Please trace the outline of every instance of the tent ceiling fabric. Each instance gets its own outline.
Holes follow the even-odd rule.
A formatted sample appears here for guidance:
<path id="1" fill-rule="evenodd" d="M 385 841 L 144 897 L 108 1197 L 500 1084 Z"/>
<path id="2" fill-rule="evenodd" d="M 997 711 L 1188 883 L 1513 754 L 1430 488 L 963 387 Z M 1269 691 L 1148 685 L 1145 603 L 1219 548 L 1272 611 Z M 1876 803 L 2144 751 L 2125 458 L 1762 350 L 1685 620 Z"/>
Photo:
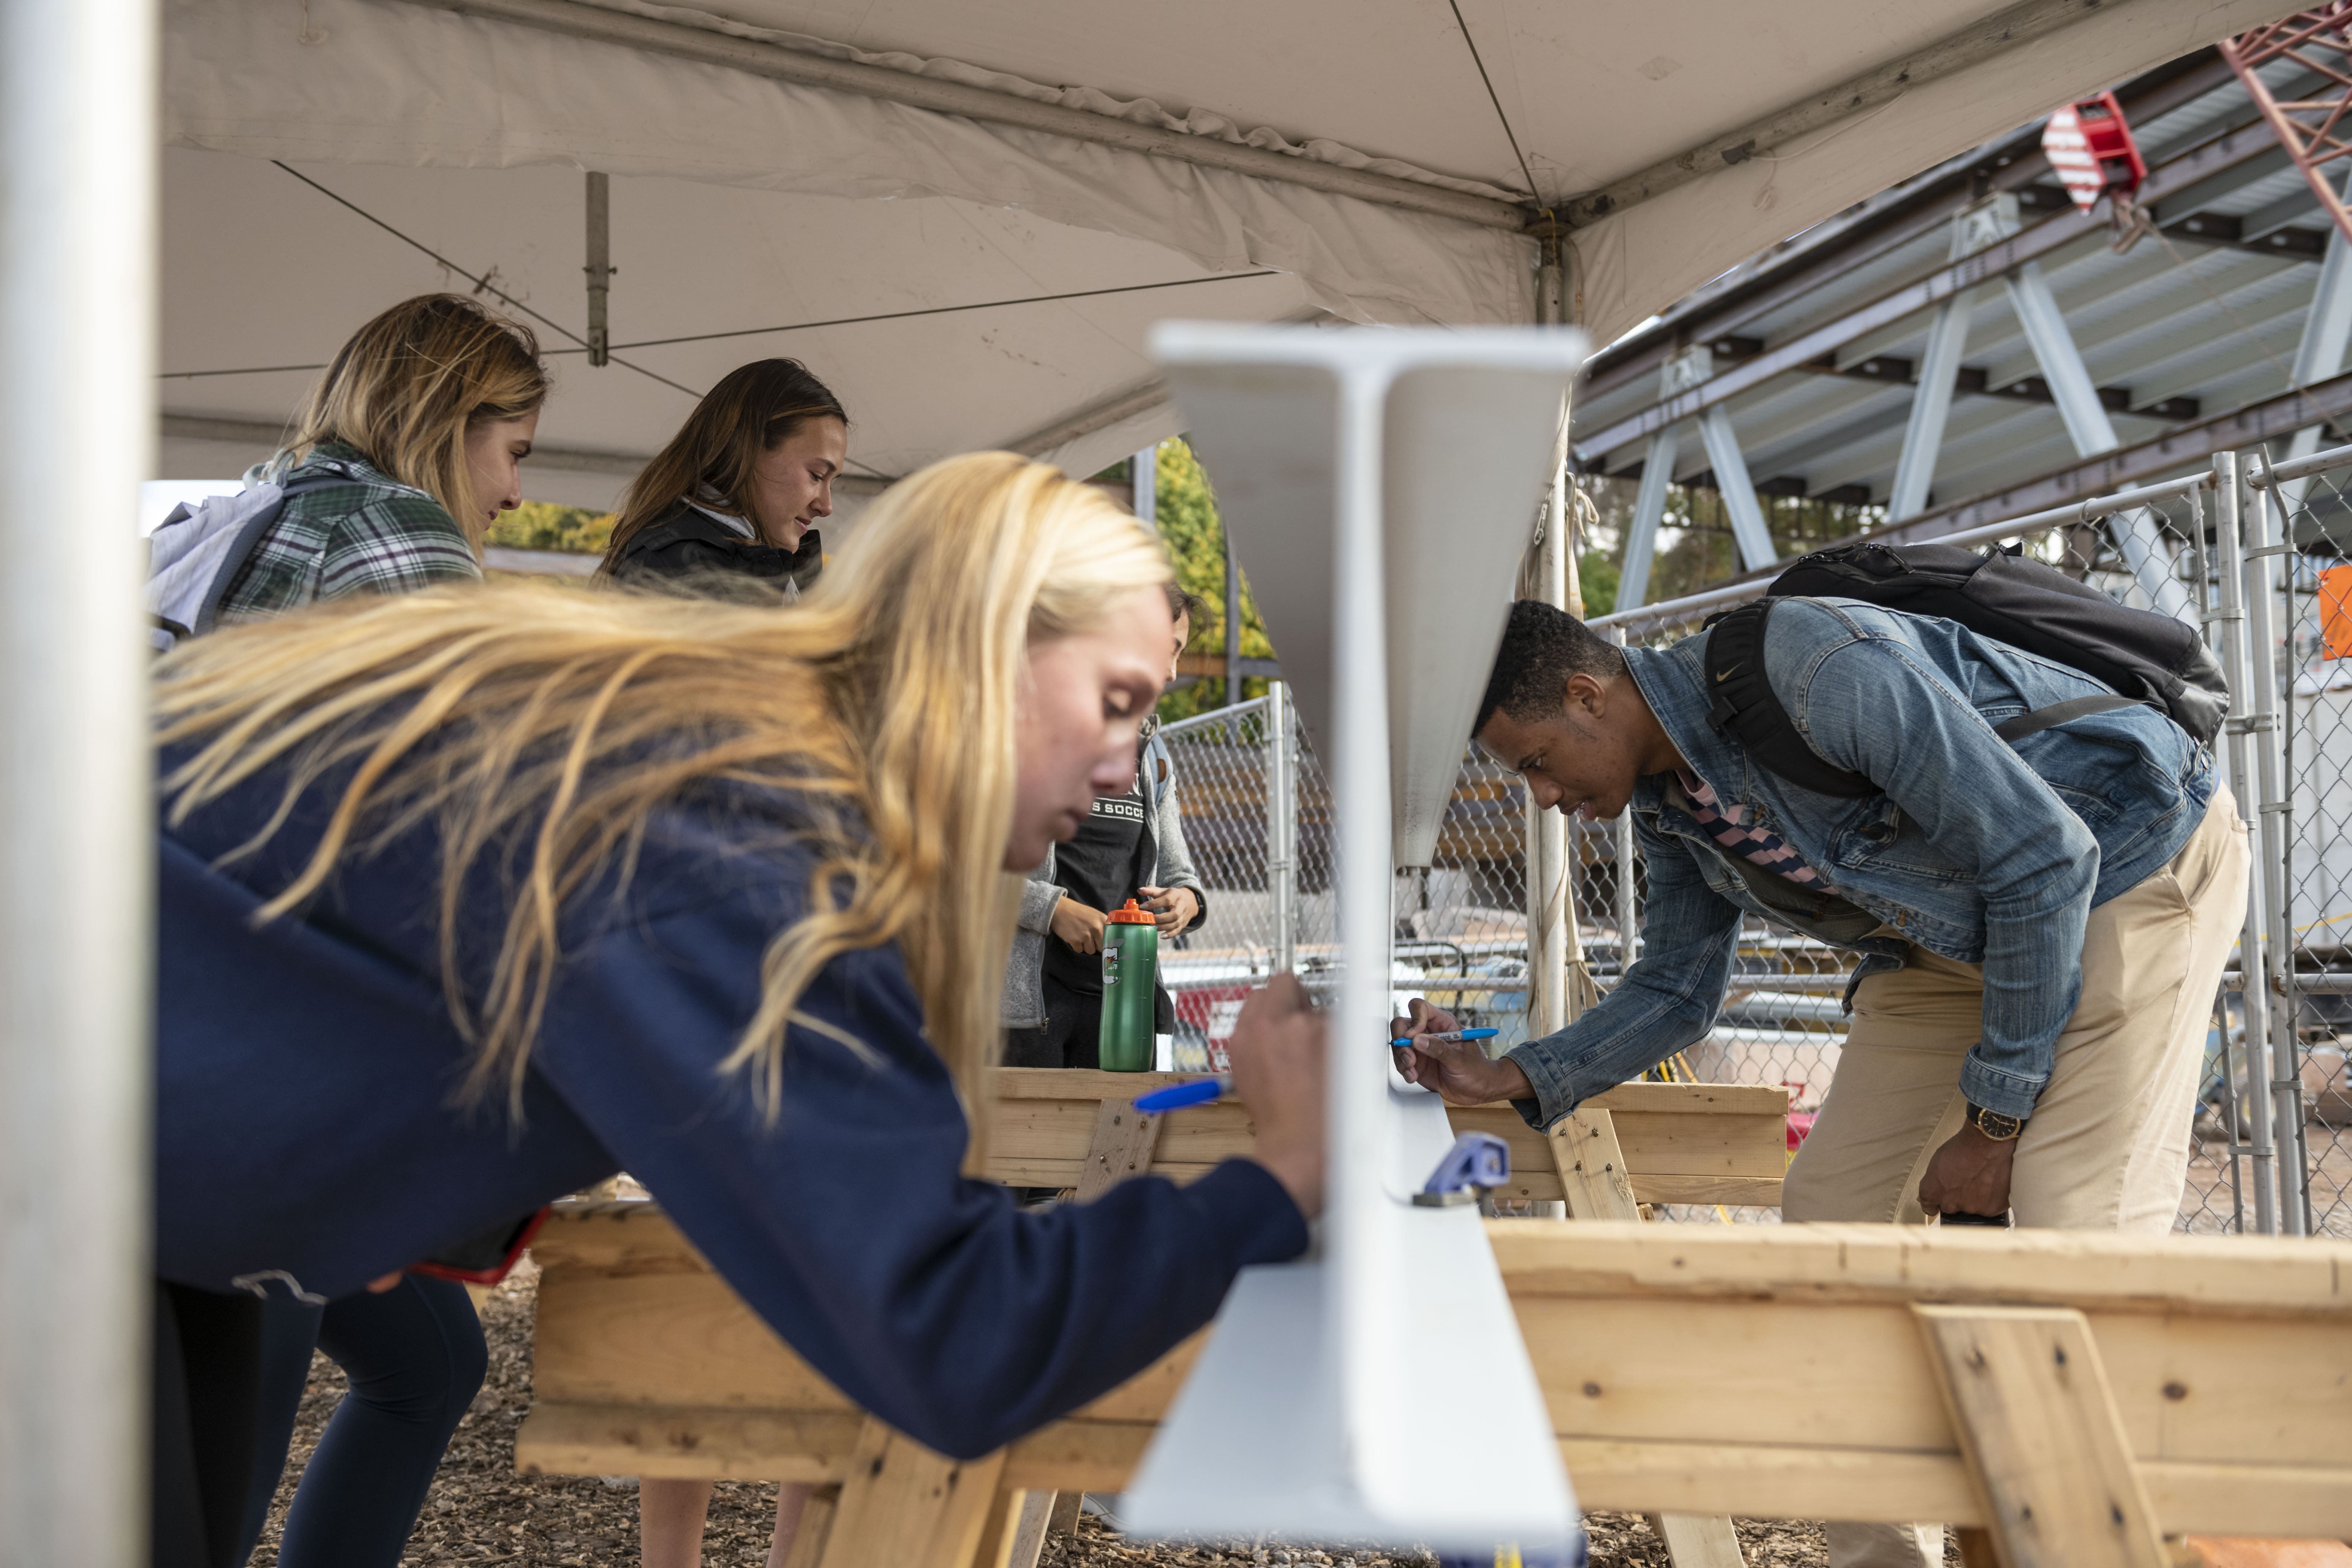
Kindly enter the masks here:
<path id="1" fill-rule="evenodd" d="M 853 454 L 884 474 L 975 446 L 1022 444 L 1081 472 L 1175 427 L 1141 344 L 1150 321 L 1171 316 L 1267 321 L 1324 311 L 1352 321 L 1507 323 L 1531 319 L 1533 241 L 1492 226 L 1165 157 L 403 0 L 166 0 L 165 101 L 166 159 L 165 371 L 317 363 L 364 316 L 406 293 L 453 282 L 442 268 L 261 160 L 281 159 L 577 331 L 584 325 L 580 169 L 613 174 L 615 342 L 1271 269 L 1287 276 L 624 353 L 697 390 L 746 358 L 797 353 L 838 385 L 858 423 Z M 1694 0 L 1672 8 L 1630 0 L 1462 0 L 1462 13 L 1544 201 L 1601 188 L 2000 16 L 2065 13 L 2050 32 L 1572 231 L 1577 316 L 1602 342 L 1769 243 L 2075 95 L 2290 10 L 2274 0 L 2032 0 L 2028 7 L 1930 0 Z M 1164 5 L 1061 0 L 747 0 L 699 11 L 623 0 L 532 0 L 533 11 L 734 39 L 874 68 L 1484 197 L 1526 195 L 1527 182 L 1446 0 Z M 574 355 L 542 430 L 551 446 L 642 456 L 660 445 L 688 405 L 684 395 L 615 366 L 592 370 Z M 282 420 L 307 375 L 165 380 L 167 413 Z M 167 442 L 166 466 L 231 455 Z M 578 496 L 609 495 L 612 476 L 567 476 Z"/>
<path id="2" fill-rule="evenodd" d="M 726 188 L 681 180 L 615 178 L 613 183 L 613 326 L 615 343 L 719 330 L 1213 277 L 1159 246 L 957 201 L 874 202 Z M 744 361 L 776 353 L 805 357 L 843 399 L 854 420 L 851 454 L 859 469 L 893 477 L 954 451 L 1013 444 L 1116 401 L 1157 374 L 1142 344 L 1151 321 L 1184 309 L 1272 321 L 1306 308 L 1296 279 L 1275 275 L 984 311 L 621 351 L 620 357 L 699 391 Z M 192 371 L 323 363 L 364 317 L 409 294 L 470 285 L 267 161 L 168 149 L 163 159 L 164 249 L 161 402 L 165 414 L 281 424 L 317 373 L 188 376 Z M 416 239 L 577 331 L 586 320 L 581 262 L 584 181 L 575 170 L 552 166 L 497 170 L 310 165 L 302 172 Z M 542 329 L 557 387 L 539 431 L 541 446 L 646 457 L 666 441 L 693 405 L 690 396 L 616 364 L 593 369 L 572 344 Z M 1173 409 L 1160 397 L 1140 411 L 1038 452 L 1085 473 L 1175 430 Z M 268 449 L 178 439 L 167 420 L 161 474 L 173 479 L 231 478 Z M 609 506 L 625 477 L 556 469 L 527 464 L 527 493 L 536 499 Z"/>

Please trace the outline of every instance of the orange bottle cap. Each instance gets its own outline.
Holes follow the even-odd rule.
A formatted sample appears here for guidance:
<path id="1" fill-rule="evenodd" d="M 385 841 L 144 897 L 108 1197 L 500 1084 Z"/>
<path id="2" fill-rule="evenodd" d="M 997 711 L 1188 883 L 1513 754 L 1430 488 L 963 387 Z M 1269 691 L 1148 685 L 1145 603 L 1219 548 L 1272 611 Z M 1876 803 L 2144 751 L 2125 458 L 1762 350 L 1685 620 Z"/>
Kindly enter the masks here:
<path id="1" fill-rule="evenodd" d="M 1129 899 L 1123 908 L 1109 912 L 1106 918 L 1108 923 L 1137 924 L 1156 924 L 1156 917 L 1152 912 L 1140 909 L 1135 900 Z"/>

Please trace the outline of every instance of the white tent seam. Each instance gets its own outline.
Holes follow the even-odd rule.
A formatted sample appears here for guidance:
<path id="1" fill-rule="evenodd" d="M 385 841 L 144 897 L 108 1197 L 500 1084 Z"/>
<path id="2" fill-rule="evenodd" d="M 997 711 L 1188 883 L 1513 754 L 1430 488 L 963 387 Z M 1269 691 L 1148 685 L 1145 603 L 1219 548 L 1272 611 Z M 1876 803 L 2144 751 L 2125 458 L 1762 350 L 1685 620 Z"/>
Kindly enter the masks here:
<path id="1" fill-rule="evenodd" d="M 1318 140 L 1297 144 L 1266 129 L 1226 140 L 1223 118 L 1202 113 L 1178 122 L 1147 100 L 1127 103 L 1087 88 L 1062 91 L 1024 84 L 1053 98 L 1050 102 L 991 86 L 817 52 L 818 40 L 749 27 L 676 7 L 603 5 L 583 0 L 408 0 L 413 4 L 718 66 L 803 85 L 897 102 L 909 107 L 1043 132 L 1292 184 L 1492 228 L 1519 232 L 1528 219 L 1519 197 L 1388 160 L 1374 160 L 1338 143 Z M 949 61 L 917 61 L 926 70 L 957 69 L 1007 83 L 1022 80 Z M 1162 123 L 1140 123 L 1129 113 L 1148 113 Z M 1069 107 L 1070 98 L 1102 107 Z"/>

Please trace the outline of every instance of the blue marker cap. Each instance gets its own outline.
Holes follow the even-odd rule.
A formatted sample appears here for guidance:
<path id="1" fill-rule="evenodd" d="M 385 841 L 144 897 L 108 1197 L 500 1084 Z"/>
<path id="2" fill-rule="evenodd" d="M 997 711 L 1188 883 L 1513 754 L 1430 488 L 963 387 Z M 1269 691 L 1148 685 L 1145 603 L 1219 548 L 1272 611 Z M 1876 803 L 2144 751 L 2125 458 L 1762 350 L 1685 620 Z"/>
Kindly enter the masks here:
<path id="1" fill-rule="evenodd" d="M 1443 1043 L 1475 1041 L 1496 1037 L 1501 1031 L 1494 1027 L 1482 1027 L 1446 1032 L 1416 1039 L 1402 1037 L 1392 1039 L 1390 1043 L 1392 1048 L 1402 1048 L 1418 1044 Z"/>
<path id="2" fill-rule="evenodd" d="M 1231 1088 L 1230 1078 L 1215 1077 L 1167 1087 L 1139 1096 L 1132 1103 L 1137 1110 L 1150 1113 L 1163 1112 L 1213 1102 L 1223 1097 Z"/>

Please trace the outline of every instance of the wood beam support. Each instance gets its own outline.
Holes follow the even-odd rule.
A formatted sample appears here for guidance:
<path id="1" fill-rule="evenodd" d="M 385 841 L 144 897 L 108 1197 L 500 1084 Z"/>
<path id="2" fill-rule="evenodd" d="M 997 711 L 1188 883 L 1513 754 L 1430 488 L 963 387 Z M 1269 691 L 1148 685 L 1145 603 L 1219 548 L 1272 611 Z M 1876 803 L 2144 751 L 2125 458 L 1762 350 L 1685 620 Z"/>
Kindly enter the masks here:
<path id="1" fill-rule="evenodd" d="M 1912 1309 L 1930 1353 L 1929 1360 L 1979 1498 L 1979 1512 L 2002 1568 L 2170 1568 L 2159 1530 L 2086 1319 L 2074 1310 L 1915 1305 Z"/>

